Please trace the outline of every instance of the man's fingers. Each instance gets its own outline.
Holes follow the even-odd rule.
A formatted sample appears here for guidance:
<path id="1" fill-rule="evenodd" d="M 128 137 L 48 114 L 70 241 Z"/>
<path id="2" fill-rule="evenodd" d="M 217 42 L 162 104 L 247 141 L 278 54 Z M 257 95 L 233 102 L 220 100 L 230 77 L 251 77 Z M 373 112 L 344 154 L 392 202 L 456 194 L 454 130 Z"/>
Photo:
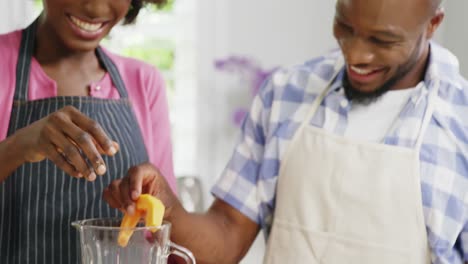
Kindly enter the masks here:
<path id="1" fill-rule="evenodd" d="M 130 191 L 130 195 L 133 200 L 135 200 L 143 193 L 147 193 L 154 194 L 147 190 L 153 189 L 158 181 L 159 177 L 161 177 L 158 170 L 153 166 L 149 163 L 145 163 L 138 166 L 133 167 L 128 171 L 127 178 L 129 178 Z"/>
<path id="2" fill-rule="evenodd" d="M 127 177 L 123 179 L 120 185 L 120 192 L 121 200 L 123 203 L 123 205 L 128 214 L 133 215 L 135 211 L 134 201 L 131 199 L 130 194 L 130 189 L 128 177 Z"/>
<path id="3" fill-rule="evenodd" d="M 124 208 L 124 204 L 121 199 L 120 190 L 120 184 L 122 180 L 118 179 L 120 180 L 115 180 L 111 183 L 107 189 L 109 190 L 110 194 L 117 205 L 115 208 Z"/>
<path id="4" fill-rule="evenodd" d="M 133 201 L 136 201 L 141 194 L 143 185 L 144 174 L 136 172 L 133 174 L 129 175 L 129 195 Z"/>
<path id="5" fill-rule="evenodd" d="M 168 188 L 168 186 L 165 182 L 164 178 L 160 175 L 159 170 L 149 163 L 144 163 L 130 168 L 126 176 L 121 179 L 113 181 L 105 191 L 104 196 L 108 202 L 112 204 L 113 207 L 122 209 L 127 213 L 131 215 L 135 213 L 136 209 L 136 202 L 140 195 L 144 193 L 155 195 L 156 192 L 151 190 L 159 190 L 159 188 Z M 165 189 L 161 189 L 162 193 L 165 193 Z M 152 192 L 147 192 L 148 189 Z"/>
<path id="6" fill-rule="evenodd" d="M 120 209 L 121 207 L 121 206 L 117 200 L 113 197 L 112 193 L 109 188 L 105 188 L 103 192 L 103 199 L 113 208 Z"/>

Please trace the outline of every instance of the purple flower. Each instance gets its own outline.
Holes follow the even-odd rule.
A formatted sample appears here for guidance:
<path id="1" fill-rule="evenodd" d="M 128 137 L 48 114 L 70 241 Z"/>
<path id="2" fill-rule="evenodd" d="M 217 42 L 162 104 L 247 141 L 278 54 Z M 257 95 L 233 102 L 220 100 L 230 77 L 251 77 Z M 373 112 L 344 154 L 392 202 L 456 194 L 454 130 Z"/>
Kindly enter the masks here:
<path id="1" fill-rule="evenodd" d="M 227 58 L 215 61 L 215 68 L 220 71 L 238 75 L 240 79 L 246 81 L 245 88 L 249 90 L 252 98 L 257 94 L 262 84 L 265 80 L 276 68 L 268 70 L 264 70 L 253 60 L 245 57 L 237 56 L 231 56 Z M 240 126 L 248 111 L 243 108 L 239 108 L 234 111 L 233 116 L 233 121 L 236 126 Z"/>

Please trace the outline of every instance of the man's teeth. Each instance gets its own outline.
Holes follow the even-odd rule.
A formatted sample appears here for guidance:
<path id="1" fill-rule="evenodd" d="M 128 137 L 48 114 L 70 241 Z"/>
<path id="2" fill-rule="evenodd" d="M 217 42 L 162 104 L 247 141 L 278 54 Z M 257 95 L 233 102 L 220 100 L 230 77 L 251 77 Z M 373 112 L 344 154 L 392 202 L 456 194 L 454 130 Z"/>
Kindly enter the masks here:
<path id="1" fill-rule="evenodd" d="M 93 23 L 95 24 L 85 22 L 75 17 L 71 16 L 70 17 L 72 22 L 81 29 L 90 32 L 94 32 L 98 30 L 102 27 L 103 23 Z"/>
<path id="2" fill-rule="evenodd" d="M 367 75 L 375 71 L 376 70 L 367 70 L 358 68 L 354 66 L 350 66 L 351 69 L 355 72 L 361 75 Z"/>

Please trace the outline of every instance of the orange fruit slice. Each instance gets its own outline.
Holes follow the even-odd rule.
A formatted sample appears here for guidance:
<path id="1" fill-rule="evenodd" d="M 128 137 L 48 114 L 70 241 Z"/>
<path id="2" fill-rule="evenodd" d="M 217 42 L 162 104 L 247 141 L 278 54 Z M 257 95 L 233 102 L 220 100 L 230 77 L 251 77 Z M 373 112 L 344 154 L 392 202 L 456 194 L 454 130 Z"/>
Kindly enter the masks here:
<path id="1" fill-rule="evenodd" d="M 118 244 L 122 247 L 126 247 L 127 245 L 129 240 L 134 232 L 132 228 L 136 227 L 142 215 L 142 212 L 137 210 L 134 214 L 134 215 L 131 216 L 125 213 L 123 219 L 121 223 L 121 228 L 119 232 L 118 239 Z"/>
<path id="2" fill-rule="evenodd" d="M 148 194 L 142 194 L 136 202 L 136 209 L 134 215 L 131 216 L 126 213 L 125 212 L 124 217 L 121 223 L 121 229 L 118 236 L 118 244 L 122 247 L 126 247 L 134 231 L 133 230 L 137 225 L 142 216 L 145 215 L 145 226 L 151 226 L 150 230 L 154 233 L 162 223 L 165 210 L 164 204 L 158 199 Z"/>
<path id="3" fill-rule="evenodd" d="M 161 226 L 163 220 L 165 209 L 164 204 L 160 200 L 153 196 L 146 194 L 142 194 L 138 199 L 136 205 L 137 210 L 141 211 L 146 212 L 145 218 L 145 222 L 146 226 L 154 227 L 150 229 L 153 233 L 157 231 L 157 227 Z"/>

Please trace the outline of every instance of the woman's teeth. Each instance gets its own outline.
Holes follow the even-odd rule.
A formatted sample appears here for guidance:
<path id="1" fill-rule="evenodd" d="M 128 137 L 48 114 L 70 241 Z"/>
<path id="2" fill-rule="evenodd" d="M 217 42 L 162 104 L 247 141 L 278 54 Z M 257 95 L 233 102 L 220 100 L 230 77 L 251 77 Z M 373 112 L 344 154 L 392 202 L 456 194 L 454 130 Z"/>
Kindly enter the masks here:
<path id="1" fill-rule="evenodd" d="M 94 32 L 98 30 L 102 27 L 103 23 L 91 23 L 85 22 L 75 17 L 71 16 L 70 17 L 72 22 L 81 29 L 90 32 Z"/>
<path id="2" fill-rule="evenodd" d="M 357 73 L 361 75 L 367 75 L 371 73 L 377 71 L 374 69 L 367 70 L 359 68 L 354 66 L 350 66 L 351 70 L 352 70 Z"/>

